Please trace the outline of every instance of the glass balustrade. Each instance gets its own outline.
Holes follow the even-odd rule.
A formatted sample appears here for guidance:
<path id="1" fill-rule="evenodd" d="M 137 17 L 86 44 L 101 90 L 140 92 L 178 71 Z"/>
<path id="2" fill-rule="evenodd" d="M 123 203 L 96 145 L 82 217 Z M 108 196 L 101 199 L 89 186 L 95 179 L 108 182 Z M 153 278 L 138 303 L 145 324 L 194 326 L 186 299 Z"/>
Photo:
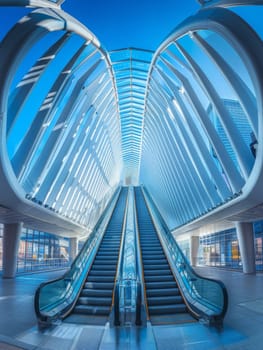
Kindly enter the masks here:
<path id="1" fill-rule="evenodd" d="M 49 323 L 55 319 L 64 317 L 73 306 L 76 299 L 86 278 L 87 273 L 92 263 L 112 213 L 119 195 L 119 189 L 114 194 L 113 199 L 107 207 L 101 218 L 90 235 L 79 254 L 63 277 L 56 280 L 41 284 L 36 293 L 35 298 L 35 309 L 39 322 Z"/>
<path id="2" fill-rule="evenodd" d="M 226 288 L 222 282 L 215 280 L 202 277 L 197 274 L 190 265 L 164 221 L 146 189 L 144 188 L 144 193 L 154 223 L 165 251 L 170 263 L 181 291 L 189 307 L 196 317 L 210 324 L 221 324 L 227 309 L 228 299 Z"/>

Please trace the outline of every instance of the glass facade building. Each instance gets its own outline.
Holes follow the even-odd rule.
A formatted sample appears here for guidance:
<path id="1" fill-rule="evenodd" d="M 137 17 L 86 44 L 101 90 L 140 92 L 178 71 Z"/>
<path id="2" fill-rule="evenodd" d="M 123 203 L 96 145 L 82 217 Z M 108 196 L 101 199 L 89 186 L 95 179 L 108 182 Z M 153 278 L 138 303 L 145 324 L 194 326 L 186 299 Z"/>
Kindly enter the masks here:
<path id="1" fill-rule="evenodd" d="M 70 262 L 69 255 L 69 239 L 52 234 L 26 228 L 23 228 L 19 243 L 17 265 L 17 273 L 27 273 L 65 268 L 69 266 Z M 2 270 L 3 237 L 3 225 L 0 223 L 0 270 Z"/>
<path id="2" fill-rule="evenodd" d="M 229 229 L 224 231 L 200 237 L 199 264 L 207 266 L 214 266 L 227 268 L 234 269 L 238 269 L 242 270 L 242 265 L 240 256 L 240 252 L 238 242 L 236 231 L 235 229 Z"/>
<path id="3" fill-rule="evenodd" d="M 24 228 L 22 234 L 19 245 L 17 267 L 17 273 L 29 273 L 37 271 L 55 269 L 68 267 L 70 262 L 69 255 L 69 239 L 57 236 L 53 234 L 42 232 L 35 230 Z M 218 232 L 204 235 L 199 237 L 198 266 L 211 266 L 242 271 L 242 263 L 236 230 L 235 227 Z M 263 273 L 263 221 L 258 221 L 253 224 L 254 229 L 255 257 L 256 270 Z M 186 258 L 190 261 L 190 240 L 179 240 L 178 242 Z M 0 228 L 0 269 L 2 269 L 3 233 L 3 226 L 1 223 Z M 78 246 L 78 251 L 82 248 L 84 241 L 79 241 Z"/>
<path id="4" fill-rule="evenodd" d="M 253 152 L 251 148 L 254 141 L 255 141 L 255 137 L 253 132 L 250 126 L 247 122 L 246 116 L 243 109 L 238 100 L 228 99 L 222 99 L 222 103 L 232 118 L 235 126 L 239 132 L 240 136 L 245 143 L 251 150 Z M 223 126 L 219 118 L 217 113 L 211 103 L 207 110 L 208 115 L 209 115 L 214 126 L 225 148 L 231 159 L 232 159 L 236 166 L 238 166 L 238 162 L 235 153 Z M 212 153 L 215 159 L 218 167 L 220 167 L 217 157 L 213 149 L 211 149 L 211 153 Z"/>
<path id="5" fill-rule="evenodd" d="M 199 238 L 199 246 L 197 262 L 198 266 L 211 266 L 242 271 L 242 262 L 236 228 L 230 228 L 225 230 L 209 234 L 201 235 Z M 258 221 L 253 223 L 254 237 L 255 261 L 256 271 L 263 272 L 263 221 Z M 190 240 L 178 240 L 181 249 L 190 262 Z"/>

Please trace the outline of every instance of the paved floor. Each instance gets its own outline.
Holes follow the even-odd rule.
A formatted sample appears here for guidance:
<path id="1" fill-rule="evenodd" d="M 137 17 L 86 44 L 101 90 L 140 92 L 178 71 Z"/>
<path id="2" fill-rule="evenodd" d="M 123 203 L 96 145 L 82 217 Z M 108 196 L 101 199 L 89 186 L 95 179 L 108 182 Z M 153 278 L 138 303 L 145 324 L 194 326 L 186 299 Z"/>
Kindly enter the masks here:
<path id="1" fill-rule="evenodd" d="M 149 324 L 147 328 L 119 328 L 113 329 L 107 326 L 78 326 L 67 323 L 62 323 L 53 328 L 40 332 L 37 327 L 33 306 L 34 293 L 38 285 L 43 281 L 57 277 L 61 272 L 46 273 L 27 275 L 18 277 L 14 280 L 0 280 L 0 350 L 34 349 L 49 350 L 88 350 L 135 349 L 152 350 L 156 349 L 165 350 L 250 350 L 263 348 L 263 274 L 251 275 L 245 275 L 241 273 L 221 270 L 214 268 L 198 268 L 198 273 L 210 277 L 221 279 L 226 285 L 229 296 L 229 308 L 225 318 L 224 329 L 220 332 L 199 323 L 173 326 L 153 326 Z"/>

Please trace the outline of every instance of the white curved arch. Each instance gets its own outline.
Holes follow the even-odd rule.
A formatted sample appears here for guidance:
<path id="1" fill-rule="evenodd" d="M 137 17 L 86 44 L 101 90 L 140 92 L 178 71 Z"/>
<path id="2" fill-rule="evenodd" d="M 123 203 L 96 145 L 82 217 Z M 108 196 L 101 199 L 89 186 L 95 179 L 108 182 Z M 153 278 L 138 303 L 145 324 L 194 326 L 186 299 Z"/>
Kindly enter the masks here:
<path id="1" fill-rule="evenodd" d="M 212 220 L 229 217 L 263 203 L 263 190 L 261 185 L 263 178 L 262 140 L 263 114 L 262 105 L 263 82 L 261 78 L 263 67 L 261 58 L 263 53 L 262 41 L 254 31 L 239 17 L 233 13 L 223 8 L 214 8 L 212 9 L 203 9 L 196 15 L 187 19 L 175 29 L 163 43 L 155 54 L 152 62 L 148 78 L 148 85 L 151 86 L 153 78 L 160 66 L 160 60 L 164 60 L 164 54 L 171 43 L 175 43 L 185 35 L 189 35 L 194 38 L 195 32 L 202 30 L 208 30 L 217 33 L 229 43 L 240 56 L 250 76 L 253 83 L 256 96 L 257 108 L 258 113 L 257 118 L 258 142 L 257 153 L 253 168 L 249 173 L 244 185 L 236 189 L 237 191 L 231 199 L 225 197 L 225 202 L 214 208 L 207 208 L 208 212 L 199 216 L 196 214 L 181 221 L 182 227 L 174 232 L 183 232 L 201 225 Z M 186 94 L 190 92 L 191 87 L 186 85 L 187 77 L 180 76 L 179 71 L 174 71 L 183 84 Z M 148 89 L 146 99 L 145 122 L 147 122 L 147 108 L 151 99 L 152 91 Z M 168 87 L 170 77 L 168 73 L 163 71 L 164 82 Z M 142 172 L 146 170 L 146 166 L 143 167 L 143 163 L 146 159 L 142 158 L 141 165 L 141 179 L 144 180 Z M 152 184 L 145 182 L 145 186 L 150 185 L 152 194 L 156 189 L 153 183 Z M 175 83 L 173 90 L 171 87 L 170 91 L 180 89 Z M 189 95 L 190 98 L 197 98 L 192 95 Z M 151 110 L 149 115 L 153 115 Z M 177 92 L 172 93 L 176 96 Z M 213 95 L 209 96 L 213 99 Z M 181 61 L 180 64 L 185 64 Z M 168 103 L 167 108 L 170 108 Z"/>
<path id="2" fill-rule="evenodd" d="M 87 229 L 85 219 L 73 217 L 69 219 L 44 208 L 45 207 L 24 199 L 28 196 L 21 186 L 13 171 L 7 152 L 6 145 L 6 134 L 7 104 L 9 91 L 11 83 L 18 67 L 30 48 L 49 32 L 56 31 L 71 32 L 82 37 L 85 41 L 96 49 L 101 57 L 99 60 L 106 66 L 105 70 L 111 86 L 110 95 L 107 93 L 102 101 L 96 103 L 96 95 L 94 102 L 101 114 L 100 119 L 105 117 L 106 108 L 111 106 L 116 98 L 116 92 L 113 80 L 113 75 L 109 58 L 107 53 L 101 48 L 98 40 L 89 30 L 69 15 L 58 9 L 38 9 L 29 14 L 18 22 L 3 40 L 0 51 L 3 73 L 0 79 L 1 86 L 0 91 L 0 128 L 1 138 L 0 161 L 0 181 L 5 191 L 1 191 L 0 198 L 1 204 L 8 208 L 21 214 L 30 216 L 37 220 L 48 223 L 54 228 L 50 230 L 56 233 L 56 227 L 64 228 L 66 232 L 83 232 Z M 107 176 L 115 170 L 109 169 L 104 158 L 103 160 L 103 169 L 101 166 L 101 171 L 106 183 L 108 181 L 103 172 L 107 170 Z M 88 71 L 79 82 L 78 88 L 81 89 L 85 81 L 90 73 Z M 110 158 L 116 163 L 116 154 L 107 153 Z M 118 110 L 112 112 L 112 117 L 118 119 Z M 83 198 L 78 197 L 84 207 L 87 201 Z M 69 76 L 75 74 L 76 69 L 69 73 Z M 117 148 L 120 139 L 114 141 Z M 94 220 L 101 212 L 97 212 L 94 216 Z M 89 106 L 86 104 L 83 108 L 88 110 Z M 113 140 L 113 134 L 111 132 L 109 137 Z M 104 100 L 108 102 L 104 107 L 103 103 Z M 114 134 L 118 136 L 119 130 Z M 81 62 L 85 65 L 85 59 Z M 113 186 L 117 185 L 113 180 Z M 100 211 L 104 208 L 100 206 Z M 60 83 L 64 84 L 63 79 Z M 81 70 L 81 64 L 78 69 Z M 96 194 L 97 192 L 97 185 L 96 183 Z M 96 79 L 100 79 L 99 75 Z M 85 109 L 82 113 L 86 113 Z M 64 73 L 64 80 L 66 76 Z"/>
<path id="3" fill-rule="evenodd" d="M 207 7 L 217 7 L 219 6 L 223 7 L 227 7 L 242 6 L 248 5 L 248 1 L 246 0 L 197 0 L 202 6 Z M 250 0 L 249 3 L 251 5 L 262 5 L 262 0 Z"/>
<path id="4" fill-rule="evenodd" d="M 49 1 L 51 0 L 0 0 L 0 6 L 13 6 L 32 7 L 39 7 L 56 8 L 60 8 L 60 5 L 66 0 Z"/>

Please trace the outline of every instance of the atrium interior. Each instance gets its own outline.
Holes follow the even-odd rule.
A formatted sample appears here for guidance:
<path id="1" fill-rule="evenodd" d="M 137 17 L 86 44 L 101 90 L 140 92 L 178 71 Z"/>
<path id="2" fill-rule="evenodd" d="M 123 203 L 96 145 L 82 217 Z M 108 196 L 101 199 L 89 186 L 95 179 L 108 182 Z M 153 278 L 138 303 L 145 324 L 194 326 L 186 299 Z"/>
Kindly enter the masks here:
<path id="1" fill-rule="evenodd" d="M 130 27 L 129 35 L 119 27 L 115 40 L 107 21 L 121 3 L 117 0 L 108 5 L 73 4 L 73 0 L 0 0 L 0 11 L 3 21 L 0 31 L 0 141 L 0 312 L 3 317 L 0 321 L 0 349 L 102 349 L 256 349 L 262 340 L 263 305 L 263 60 L 262 0 L 188 0 L 184 6 L 176 0 L 173 5 L 178 13 L 161 19 L 160 26 L 147 27 L 157 38 L 139 42 L 141 28 Z M 123 5 L 119 19 L 126 10 L 133 21 L 133 10 Z M 96 28 L 104 33 L 106 44 L 96 37 Z M 147 0 L 143 0 L 140 5 L 148 11 Z"/>

